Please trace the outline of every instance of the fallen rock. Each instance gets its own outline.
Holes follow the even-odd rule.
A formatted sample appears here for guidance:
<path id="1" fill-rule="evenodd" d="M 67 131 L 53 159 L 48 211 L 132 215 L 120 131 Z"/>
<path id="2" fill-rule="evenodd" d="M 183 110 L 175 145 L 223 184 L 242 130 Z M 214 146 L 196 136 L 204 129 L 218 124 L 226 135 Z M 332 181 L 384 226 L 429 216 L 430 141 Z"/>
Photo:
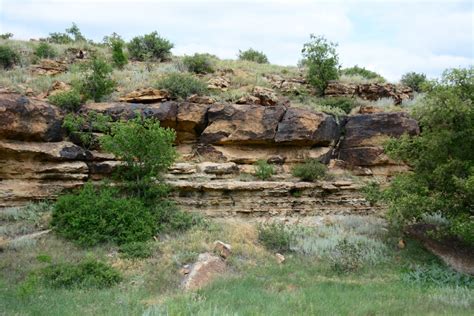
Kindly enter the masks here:
<path id="1" fill-rule="evenodd" d="M 332 116 L 322 113 L 314 112 L 309 110 L 298 108 L 288 108 L 280 123 L 279 123 L 275 138 L 275 143 L 285 144 L 310 146 L 315 145 L 329 145 L 335 143 L 339 137 L 340 133 L 340 128 L 336 121 Z"/>
<path id="2" fill-rule="evenodd" d="M 53 142 L 62 140 L 63 136 L 62 121 L 63 116 L 60 110 L 56 107 L 45 102 L 31 98 L 24 97 L 19 94 L 11 93 L 0 94 L 0 138 L 28 141 L 38 141 Z"/>
<path id="3" fill-rule="evenodd" d="M 226 270 L 226 265 L 225 261 L 221 258 L 212 254 L 208 253 L 203 253 L 198 256 L 197 262 L 192 265 L 189 269 L 189 272 L 184 279 L 182 283 L 182 288 L 187 291 L 190 290 L 195 290 L 200 288 L 209 283 L 213 280 L 218 276 L 223 274 Z"/>
<path id="4" fill-rule="evenodd" d="M 208 89 L 212 89 L 216 90 L 227 91 L 228 87 L 230 86 L 230 82 L 227 78 L 223 77 L 214 77 L 216 78 L 212 78 L 207 82 L 208 84 Z"/>
<path id="5" fill-rule="evenodd" d="M 32 72 L 36 74 L 43 75 L 54 75 L 65 72 L 67 69 L 67 65 L 65 62 L 57 61 L 49 59 L 42 59 L 39 65 L 33 65 L 32 68 Z"/>
<path id="6" fill-rule="evenodd" d="M 216 103 L 215 102 L 215 101 L 212 97 L 206 96 L 202 96 L 195 94 L 194 94 L 190 96 L 185 100 L 188 102 L 202 104 L 208 104 L 208 105 Z"/>
<path id="7" fill-rule="evenodd" d="M 238 172 L 238 166 L 233 162 L 221 163 L 207 162 L 203 162 L 198 165 L 198 170 L 201 172 L 209 174 L 221 175 L 226 174 L 232 174 Z"/>
<path id="8" fill-rule="evenodd" d="M 280 264 L 284 263 L 285 259 L 285 258 L 282 254 L 278 253 L 276 253 L 275 256 L 278 264 Z"/>
<path id="9" fill-rule="evenodd" d="M 137 103 L 152 103 L 163 102 L 171 99 L 170 95 L 167 91 L 151 88 L 141 88 L 143 89 L 138 89 L 127 94 L 119 98 L 120 102 Z"/>
<path id="10" fill-rule="evenodd" d="M 230 245 L 218 240 L 214 242 L 214 252 L 215 252 L 221 256 L 222 258 L 226 259 L 230 256 L 231 252 L 231 245 Z"/>

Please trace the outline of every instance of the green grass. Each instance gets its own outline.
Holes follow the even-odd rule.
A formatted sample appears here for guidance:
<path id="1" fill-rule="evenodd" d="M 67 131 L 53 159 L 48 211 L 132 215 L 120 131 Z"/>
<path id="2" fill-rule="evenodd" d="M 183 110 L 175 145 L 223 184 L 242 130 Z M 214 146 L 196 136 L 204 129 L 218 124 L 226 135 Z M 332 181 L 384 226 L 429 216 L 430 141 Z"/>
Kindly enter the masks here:
<path id="1" fill-rule="evenodd" d="M 81 248 L 52 234 L 45 235 L 33 245 L 8 249 L 0 254 L 0 315 L 470 315 L 474 306 L 473 281 L 458 283 L 458 278 L 416 242 L 408 239 L 406 249 L 397 249 L 398 237 L 389 235 L 382 220 L 353 216 L 340 216 L 325 220 L 326 226 L 298 228 L 298 243 L 293 245 L 293 250 L 285 254 L 287 260 L 281 265 L 276 262 L 273 252 L 265 249 L 258 241 L 258 232 L 255 224 L 234 221 L 214 222 L 206 229 L 194 229 L 180 234 L 164 236 L 157 241 L 150 241 L 151 256 L 143 259 L 124 259 L 117 246 L 107 244 L 87 249 Z M 74 263 L 88 257 L 93 257 L 107 263 L 122 273 L 122 282 L 108 289 L 76 289 L 51 288 L 36 279 L 37 272 L 51 264 L 67 262 Z M 229 260 L 230 272 L 206 287 L 195 292 L 184 293 L 178 288 L 182 278 L 178 271 L 182 265 L 193 262 L 199 253 L 211 251 L 214 240 L 222 240 L 232 245 L 232 254 Z M 332 246 L 341 236 L 358 239 L 360 235 L 383 244 L 387 250 L 382 260 L 366 265 L 354 272 L 340 274 L 334 270 L 328 257 Z M 11 225 L 9 231 L 30 223 L 34 209 L 30 206 L 30 211 L 12 210 L 3 216 L 0 224 L 4 227 Z M 425 277 L 406 278 L 410 269 L 417 266 L 438 268 L 421 270 L 439 276 L 436 282 L 427 282 Z M 307 243 L 313 251 L 305 251 L 300 243 L 302 234 L 309 237 Z"/>

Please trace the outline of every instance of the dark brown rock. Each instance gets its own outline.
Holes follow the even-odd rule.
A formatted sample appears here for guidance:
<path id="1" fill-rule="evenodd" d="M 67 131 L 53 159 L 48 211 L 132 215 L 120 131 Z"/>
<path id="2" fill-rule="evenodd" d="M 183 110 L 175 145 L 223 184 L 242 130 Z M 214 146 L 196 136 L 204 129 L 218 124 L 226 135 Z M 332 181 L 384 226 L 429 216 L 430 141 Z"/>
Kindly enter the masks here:
<path id="1" fill-rule="evenodd" d="M 40 141 L 53 142 L 62 140 L 63 136 L 62 123 L 62 113 L 58 108 L 45 102 L 31 98 L 29 98 L 13 93 L 0 94 L 0 139 L 11 139 L 25 141 Z"/>
<path id="2" fill-rule="evenodd" d="M 206 128 L 207 120 L 206 116 L 209 106 L 208 104 L 203 104 L 183 102 L 179 104 L 178 108 L 177 119 L 177 131 L 178 141 L 195 140 L 199 137 L 203 130 Z"/>
<path id="3" fill-rule="evenodd" d="M 278 130 L 275 137 L 275 143 L 298 145 L 305 146 L 322 145 L 326 146 L 336 142 L 339 137 L 340 132 L 340 128 L 336 121 L 332 116 L 322 113 L 314 112 L 309 110 L 298 108 L 288 108 L 282 120 L 278 125 Z"/>
<path id="4" fill-rule="evenodd" d="M 211 105 L 208 111 L 208 125 L 201 135 L 200 139 L 203 143 L 218 144 L 239 144 L 243 145 L 254 144 L 266 144 L 273 143 L 278 124 L 287 107 L 281 106 L 264 107 L 256 105 L 222 104 Z"/>

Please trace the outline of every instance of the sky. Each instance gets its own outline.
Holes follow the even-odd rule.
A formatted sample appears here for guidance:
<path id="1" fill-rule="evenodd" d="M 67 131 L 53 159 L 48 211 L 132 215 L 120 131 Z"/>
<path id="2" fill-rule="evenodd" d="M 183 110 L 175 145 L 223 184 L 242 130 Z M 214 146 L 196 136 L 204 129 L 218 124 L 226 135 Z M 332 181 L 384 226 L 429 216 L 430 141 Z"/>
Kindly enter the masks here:
<path id="1" fill-rule="evenodd" d="M 321 35 L 338 44 L 337 50 L 342 67 L 358 65 L 377 72 L 392 81 L 399 80 L 404 73 L 411 71 L 426 73 L 430 78 L 438 77 L 445 68 L 466 67 L 474 64 L 474 16 L 473 1 L 439 0 L 382 0 L 358 1 L 354 0 L 310 1 L 271 1 L 179 0 L 169 1 L 136 0 L 0 0 L 0 33 L 12 32 L 15 39 L 25 39 L 47 37 L 50 32 L 62 32 L 74 22 L 78 24 L 82 32 L 87 38 L 98 41 L 115 31 L 127 40 L 156 30 L 162 36 L 173 42 L 175 46 L 172 52 L 177 55 L 208 52 L 222 58 L 236 59 L 239 49 L 253 48 L 264 52 L 272 63 L 283 65 L 296 65 L 301 58 L 301 49 L 304 43 L 309 41 L 309 34 Z"/>

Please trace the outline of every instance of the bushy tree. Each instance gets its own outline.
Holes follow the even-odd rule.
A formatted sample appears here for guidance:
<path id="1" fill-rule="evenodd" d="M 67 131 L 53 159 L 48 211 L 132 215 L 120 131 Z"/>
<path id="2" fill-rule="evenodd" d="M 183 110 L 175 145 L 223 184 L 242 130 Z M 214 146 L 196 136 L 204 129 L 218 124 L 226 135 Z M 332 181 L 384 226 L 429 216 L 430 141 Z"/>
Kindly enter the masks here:
<path id="1" fill-rule="evenodd" d="M 336 51 L 337 43 L 329 42 L 325 37 L 312 34 L 311 33 L 309 42 L 304 44 L 302 52 L 305 63 L 308 68 L 308 73 L 307 75 L 308 81 L 316 90 L 319 95 L 323 95 L 329 81 L 332 80 L 338 79 L 339 67 L 339 59 Z"/>
<path id="2" fill-rule="evenodd" d="M 250 48 L 244 51 L 239 50 L 239 52 L 238 56 L 239 60 L 245 60 L 254 62 L 259 63 L 269 63 L 267 56 L 262 52 Z"/>
<path id="3" fill-rule="evenodd" d="M 156 31 L 142 36 L 134 37 L 128 44 L 128 50 L 131 58 L 142 61 L 144 61 L 149 58 L 157 60 L 164 60 L 170 57 L 171 50 L 175 45 L 168 40 L 164 38 L 159 36 Z"/>
<path id="4" fill-rule="evenodd" d="M 121 69 L 128 63 L 128 59 L 124 51 L 124 47 L 125 43 L 122 38 L 114 33 L 117 36 L 112 36 L 108 39 L 110 39 L 110 46 L 112 50 L 112 58 L 114 66 L 120 69 Z"/>
<path id="5" fill-rule="evenodd" d="M 46 42 L 41 42 L 35 49 L 35 55 L 39 57 L 40 58 L 52 58 L 56 57 L 57 53 L 53 46 L 52 46 Z"/>
<path id="6" fill-rule="evenodd" d="M 112 68 L 104 59 L 95 56 L 82 68 L 82 79 L 74 84 L 80 92 L 84 95 L 86 99 L 92 99 L 97 102 L 101 101 L 106 96 L 114 91 L 116 83 L 111 77 L 112 72 Z"/>
<path id="7" fill-rule="evenodd" d="M 407 86 L 413 89 L 414 91 L 419 92 L 423 89 L 423 84 L 425 84 L 427 80 L 425 74 L 421 73 L 411 72 L 407 72 L 409 73 L 404 74 L 401 79 L 400 81 L 402 84 Z"/>
<path id="8" fill-rule="evenodd" d="M 4 34 L 0 34 L 0 39 L 4 39 L 5 40 L 9 39 L 13 37 L 13 34 L 11 33 L 2 33 Z"/>
<path id="9" fill-rule="evenodd" d="M 72 23 L 71 27 L 67 28 L 64 33 L 57 32 L 51 33 L 50 33 L 48 38 L 47 39 L 49 42 L 59 44 L 68 44 L 72 42 L 75 42 L 86 41 L 86 39 L 82 34 L 78 26 L 74 23 Z"/>
<path id="10" fill-rule="evenodd" d="M 385 82 L 386 80 L 379 74 L 373 71 L 366 69 L 366 68 L 355 65 L 355 66 L 347 68 L 342 69 L 341 72 L 342 75 L 355 76 L 360 76 L 366 79 L 371 80 L 375 80 L 378 82 Z"/>
<path id="11" fill-rule="evenodd" d="M 455 234 L 467 242 L 474 244 L 474 83 L 474 67 L 466 69 L 452 69 L 444 72 L 441 80 L 432 82 L 428 89 L 427 96 L 420 105 L 415 108 L 413 114 L 419 121 L 421 129 L 421 135 L 414 137 L 404 137 L 392 140 L 386 145 L 386 150 L 391 157 L 407 163 L 413 171 L 396 177 L 388 189 L 384 191 L 382 197 L 389 205 L 391 218 L 395 221 L 402 224 L 414 220 L 419 220 L 423 214 L 441 213 L 451 221 L 450 232 Z"/>
<path id="12" fill-rule="evenodd" d="M 190 74 L 186 73 L 172 73 L 158 80 L 156 84 L 157 88 L 164 89 L 170 93 L 173 98 L 181 98 L 183 99 L 193 94 L 197 94 L 202 95 L 208 92 L 207 87 L 205 83 Z"/>
<path id="13" fill-rule="evenodd" d="M 213 61 L 210 55 L 208 54 L 201 54 L 197 53 L 192 56 L 185 56 L 183 59 L 183 63 L 191 73 L 192 72 L 199 74 L 203 74 L 210 73 L 214 72 L 214 68 Z"/>
<path id="14" fill-rule="evenodd" d="M 8 69 L 12 67 L 16 64 L 20 62 L 20 57 L 19 53 L 10 47 L 5 45 L 0 45 L 0 66 L 5 69 Z"/>

